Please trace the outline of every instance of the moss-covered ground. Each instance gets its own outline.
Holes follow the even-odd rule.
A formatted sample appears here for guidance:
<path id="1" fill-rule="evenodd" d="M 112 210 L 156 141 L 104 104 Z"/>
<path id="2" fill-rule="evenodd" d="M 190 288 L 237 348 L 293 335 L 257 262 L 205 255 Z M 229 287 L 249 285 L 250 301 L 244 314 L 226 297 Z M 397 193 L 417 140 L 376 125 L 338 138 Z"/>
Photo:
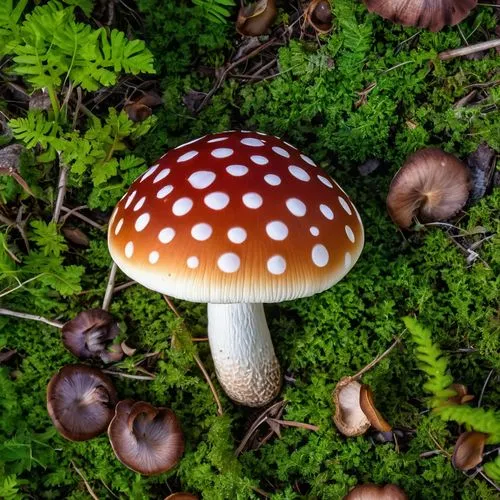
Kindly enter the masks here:
<path id="1" fill-rule="evenodd" d="M 181 325 L 161 296 L 135 284 L 115 295 L 110 310 L 121 321 L 128 343 L 138 351 L 119 368 L 132 374 L 133 364 L 149 352 L 161 353 L 148 366 L 155 380 L 114 379 L 120 395 L 171 407 L 181 419 L 187 449 L 177 469 L 149 479 L 126 469 L 116 460 L 105 436 L 83 443 L 67 442 L 54 431 L 44 405 L 46 382 L 62 365 L 76 361 L 62 346 L 59 330 L 40 323 L 0 316 L 0 347 L 16 349 L 18 354 L 0 372 L 0 438 L 10 443 L 0 458 L 0 476 L 17 484 L 17 498 L 89 498 L 89 494 L 75 465 L 99 498 L 161 499 L 172 491 L 190 491 L 205 499 L 341 499 L 357 482 L 398 483 L 412 499 L 493 499 L 499 493 L 480 475 L 470 477 L 452 467 L 449 456 L 459 431 L 457 425 L 444 423 L 427 412 L 424 375 L 418 370 L 412 344 L 400 318 L 414 314 L 431 329 L 435 340 L 449 356 L 452 376 L 478 398 L 489 372 L 493 371 L 480 404 L 486 408 L 499 408 L 499 229 L 500 191 L 494 191 L 466 208 L 456 224 L 467 233 L 483 227 L 492 237 L 478 248 L 479 257 L 471 264 L 443 227 L 426 227 L 413 234 L 401 234 L 386 214 L 385 199 L 390 180 L 407 156 L 422 146 L 438 146 L 465 159 L 483 142 L 500 152 L 498 57 L 494 50 L 477 58 L 437 59 L 438 52 L 487 39 L 499 20 L 493 8 L 481 4 L 464 23 L 437 33 L 397 26 L 368 13 L 362 3 L 352 0 L 335 0 L 333 32 L 319 38 L 296 29 L 291 36 L 282 36 L 265 54 L 279 75 L 257 82 L 241 77 L 250 66 L 237 67 L 224 81 L 200 113 L 192 113 L 184 103 L 197 92 L 210 92 L 224 62 L 230 60 L 241 41 L 229 21 L 226 25 L 210 23 L 188 1 L 138 0 L 137 9 L 142 23 L 133 27 L 154 53 L 158 84 L 165 104 L 155 109 L 157 124 L 133 151 L 151 162 L 168 149 L 206 133 L 241 128 L 276 134 L 304 151 L 341 184 L 359 209 L 366 231 L 366 246 L 356 267 L 334 288 L 309 298 L 265 306 L 277 355 L 287 376 L 280 397 L 288 401 L 282 418 L 319 426 L 319 432 L 287 427 L 258 449 L 245 451 L 236 459 L 234 451 L 258 412 L 237 406 L 224 396 L 215 379 L 225 414 L 218 417 L 212 393 L 190 353 L 170 348 L 172 335 Z M 91 240 L 89 248 L 69 247 L 67 261 L 84 267 L 80 291 L 64 298 L 55 293 L 39 296 L 35 282 L 0 298 L 2 306 L 65 321 L 84 309 L 101 306 L 110 263 L 104 233 L 81 223 Z M 408 431 L 399 446 L 379 443 L 370 435 L 346 439 L 333 426 L 332 390 L 341 377 L 355 373 L 402 335 L 402 343 L 362 379 L 371 385 L 379 409 L 394 426 Z M 206 335 L 206 306 L 176 301 L 177 307 L 194 338 Z M 276 25 L 289 23 L 298 5 L 285 2 Z M 194 344 L 209 373 L 214 373 L 207 343 Z M 67 196 L 73 206 L 86 203 L 85 190 L 71 189 Z M 357 168 L 372 158 L 380 161 L 379 169 L 362 176 Z M 454 105 L 472 90 L 478 91 L 474 103 Z M 100 215 L 109 215 L 116 199 L 112 199 Z M 118 284 L 128 279 L 119 274 Z"/>

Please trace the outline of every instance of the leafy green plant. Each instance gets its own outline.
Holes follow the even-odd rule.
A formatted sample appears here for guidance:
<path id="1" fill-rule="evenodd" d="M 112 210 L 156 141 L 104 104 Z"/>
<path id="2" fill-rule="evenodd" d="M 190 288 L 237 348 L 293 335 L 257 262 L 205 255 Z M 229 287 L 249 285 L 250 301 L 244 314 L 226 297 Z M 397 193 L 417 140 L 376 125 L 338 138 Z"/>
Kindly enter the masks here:
<path id="1" fill-rule="evenodd" d="M 227 18 L 231 15 L 231 8 L 235 7 L 236 4 L 234 0 L 193 0 L 193 3 L 202 9 L 202 11 L 207 18 L 209 20 L 215 23 L 221 24 L 226 22 Z"/>

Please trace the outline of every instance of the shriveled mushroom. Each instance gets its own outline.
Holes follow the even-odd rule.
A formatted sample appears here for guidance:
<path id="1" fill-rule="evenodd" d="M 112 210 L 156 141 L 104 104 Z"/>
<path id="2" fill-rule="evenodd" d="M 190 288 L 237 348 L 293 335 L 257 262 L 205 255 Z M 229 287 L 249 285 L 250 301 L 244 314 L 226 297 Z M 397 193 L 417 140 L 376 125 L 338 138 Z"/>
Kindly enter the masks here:
<path id="1" fill-rule="evenodd" d="M 391 484 L 386 485 L 364 484 L 357 486 L 350 491 L 348 495 L 344 497 L 344 500 L 407 500 L 408 498 L 406 494 L 399 486 Z"/>
<path id="2" fill-rule="evenodd" d="M 334 398 L 335 408 L 334 421 L 340 432 L 346 436 L 351 437 L 362 435 L 372 426 L 379 431 L 384 432 L 389 432 L 392 428 L 382 416 L 376 408 L 374 404 L 372 391 L 370 387 L 361 383 L 353 377 L 344 377 L 338 383 L 334 392 Z"/>
<path id="3" fill-rule="evenodd" d="M 123 400 L 116 405 L 115 414 L 108 428 L 109 439 L 116 456 L 127 467 L 143 475 L 153 475 L 168 471 L 178 463 L 184 451 L 184 439 L 180 424 L 173 411 L 167 408 L 157 408 L 146 402 L 135 402 L 131 400 Z"/>
<path id="4" fill-rule="evenodd" d="M 123 356 L 123 351 L 119 343 L 113 341 L 118 335 L 120 331 L 117 322 L 110 313 L 102 309 L 92 309 L 80 313 L 73 319 L 64 324 L 62 328 L 62 337 L 63 343 L 68 350 L 81 359 L 94 358 L 99 357 L 105 362 L 119 361 Z"/>
<path id="5" fill-rule="evenodd" d="M 274 21 L 277 15 L 276 0 L 258 0 L 246 5 L 242 5 L 238 14 L 236 25 L 236 29 L 241 35 L 250 36 L 259 36 L 266 33 Z"/>
<path id="6" fill-rule="evenodd" d="M 375 12 L 384 18 L 406 26 L 415 26 L 423 28 L 427 28 L 433 31 L 439 31 L 446 25 L 454 25 L 460 22 L 468 16 L 470 12 L 477 4 L 477 0 L 370 0 L 363 0 L 370 12 Z"/>
<path id="7" fill-rule="evenodd" d="M 236 401 L 249 406 L 264 406 L 278 394 L 281 383 L 280 369 L 264 314 L 263 302 L 277 302 L 309 296 L 329 288 L 345 276 L 357 261 L 364 243 L 363 227 L 356 209 L 343 190 L 308 157 L 289 144 L 275 137 L 259 133 L 234 131 L 206 136 L 170 151 L 134 183 L 115 209 L 109 225 L 108 244 L 112 258 L 127 275 L 150 289 L 181 299 L 208 303 L 208 336 L 218 378 L 225 391 Z"/>
<path id="8" fill-rule="evenodd" d="M 99 370 L 83 365 L 77 364 L 64 366 L 60 371 L 51 378 L 47 388 L 47 410 L 57 430 L 66 438 L 73 441 L 82 441 L 90 439 L 104 432 L 112 418 L 117 400 L 116 391 L 110 379 Z"/>
<path id="9" fill-rule="evenodd" d="M 462 162 L 452 155 L 435 148 L 429 148 L 418 151 L 410 156 L 392 180 L 387 199 L 387 206 L 389 214 L 395 223 L 404 228 L 408 228 L 412 223 L 413 218 L 417 217 L 424 222 L 437 221 L 447 219 L 456 214 L 466 203 L 469 195 L 470 185 L 470 178 L 468 169 Z"/>
<path id="10" fill-rule="evenodd" d="M 333 26 L 333 17 L 330 2 L 327 0 L 312 0 L 307 7 L 304 14 L 306 22 L 312 26 L 318 33 L 324 34 L 330 32 Z"/>
<path id="11" fill-rule="evenodd" d="M 456 443 L 452 457 L 452 463 L 455 468 L 464 471 L 472 469 L 482 462 L 485 443 L 489 436 L 487 434 L 475 431 L 461 433 Z"/>

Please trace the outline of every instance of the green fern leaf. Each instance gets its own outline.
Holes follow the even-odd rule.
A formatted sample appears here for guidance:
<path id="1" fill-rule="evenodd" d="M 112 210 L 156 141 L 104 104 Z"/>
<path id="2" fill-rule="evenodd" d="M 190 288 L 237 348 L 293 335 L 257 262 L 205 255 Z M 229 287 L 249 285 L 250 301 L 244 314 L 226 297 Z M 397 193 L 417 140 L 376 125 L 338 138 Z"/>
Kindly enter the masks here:
<path id="1" fill-rule="evenodd" d="M 485 464 L 484 463 L 483 469 L 486 474 L 493 480 L 496 481 L 500 481 L 500 457 L 499 455 L 496 459 Z"/>
<path id="2" fill-rule="evenodd" d="M 15 7 L 13 4 L 13 0 L 3 0 L 0 4 L 0 57 L 9 54 L 19 42 L 20 36 L 19 38 L 20 32 L 19 21 L 27 4 L 28 0 L 20 0 Z"/>

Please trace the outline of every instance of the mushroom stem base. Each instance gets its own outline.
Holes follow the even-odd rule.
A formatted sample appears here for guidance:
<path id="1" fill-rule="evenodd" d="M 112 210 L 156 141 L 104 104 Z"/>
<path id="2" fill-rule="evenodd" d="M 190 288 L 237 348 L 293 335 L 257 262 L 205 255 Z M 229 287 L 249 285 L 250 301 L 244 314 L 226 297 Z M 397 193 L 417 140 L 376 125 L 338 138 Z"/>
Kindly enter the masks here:
<path id="1" fill-rule="evenodd" d="M 218 379 L 225 392 L 235 401 L 241 404 L 254 407 L 263 406 L 275 398 L 281 388 L 281 376 L 279 363 L 275 355 L 269 330 L 266 322 L 263 304 L 208 304 L 208 334 L 211 351 Z"/>

